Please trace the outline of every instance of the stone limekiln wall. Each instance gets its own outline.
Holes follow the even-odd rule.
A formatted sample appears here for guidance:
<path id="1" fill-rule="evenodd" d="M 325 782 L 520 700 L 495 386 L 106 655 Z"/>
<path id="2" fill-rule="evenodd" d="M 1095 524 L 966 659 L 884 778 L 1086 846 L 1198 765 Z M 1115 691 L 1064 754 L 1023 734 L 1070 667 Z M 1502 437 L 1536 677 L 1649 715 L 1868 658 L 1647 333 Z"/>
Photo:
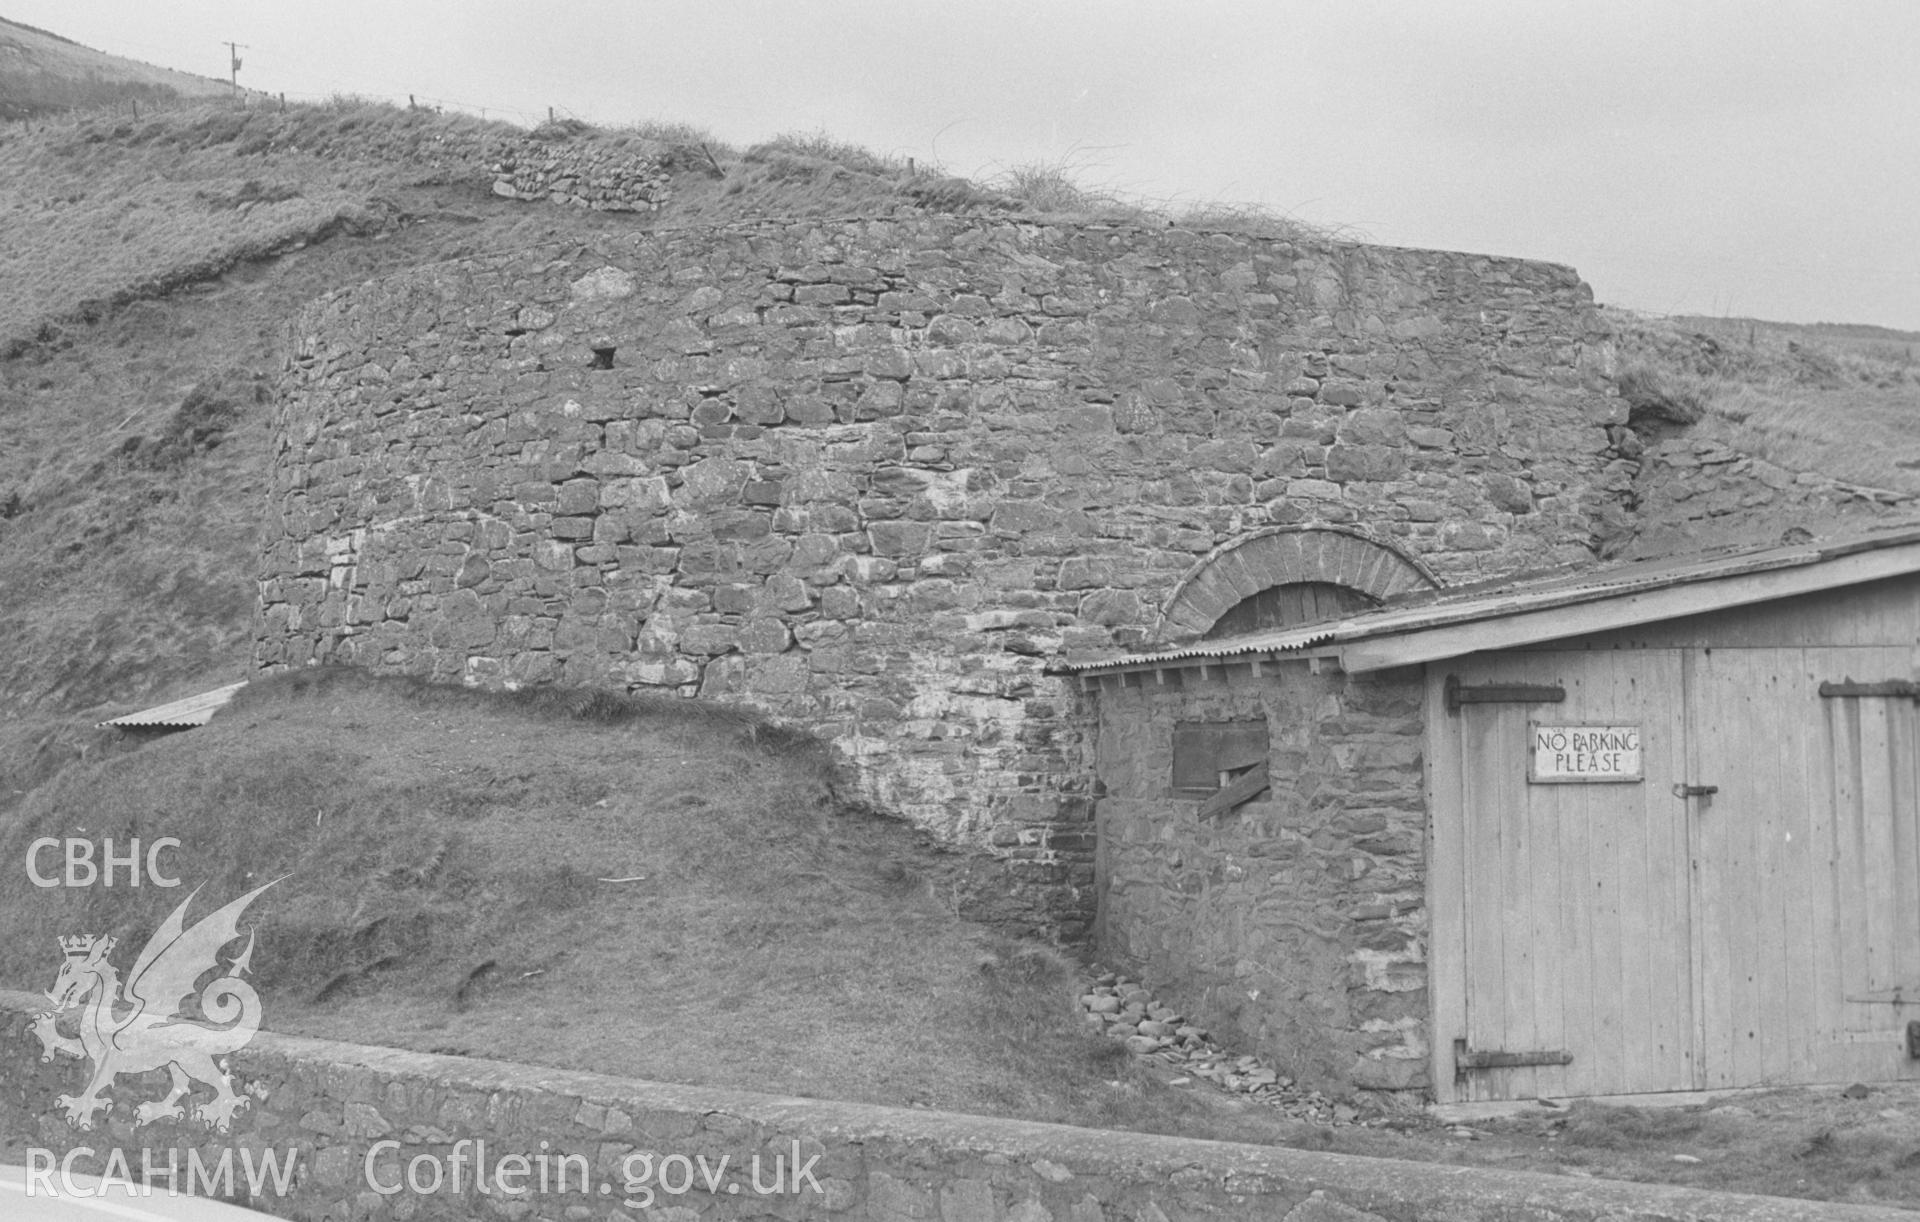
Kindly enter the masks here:
<path id="1" fill-rule="evenodd" d="M 1633 466 L 1609 450 L 1607 426 L 1624 422 L 1587 288 L 1565 267 L 1473 256 L 1178 231 L 916 216 L 912 219 L 772 222 L 607 238 L 601 247 L 513 251 L 452 262 L 330 295 L 304 313 L 280 411 L 260 584 L 257 662 L 267 668 L 327 659 L 489 685 L 564 681 L 744 700 L 817 730 L 859 764 L 871 798 L 955 839 L 999 845 L 1083 917 L 1091 907 L 1090 728 L 1079 696 L 1047 663 L 1193 630 L 1162 613 L 1214 550 L 1282 526 L 1343 525 L 1408 554 L 1446 582 L 1582 561 L 1611 529 Z"/>
<path id="2" fill-rule="evenodd" d="M 1332 669 L 1316 675 L 1302 663 L 1266 664 L 1259 676 L 1244 665 L 1106 677 L 1100 683 L 1097 811 L 1102 889 L 1098 941 L 1101 954 L 1138 965 L 1155 988 L 1179 997 L 1189 1016 L 1234 1046 L 1260 1052 L 1300 1081 L 1344 1095 L 1353 1090 L 1424 1091 L 1428 1069 L 1427 916 L 1425 908 L 1422 675 L 1418 669 L 1357 678 Z M 1269 734 L 1269 791 L 1233 810 L 1201 818 L 1198 801 L 1170 795 L 1174 725 L 1264 717 Z"/>

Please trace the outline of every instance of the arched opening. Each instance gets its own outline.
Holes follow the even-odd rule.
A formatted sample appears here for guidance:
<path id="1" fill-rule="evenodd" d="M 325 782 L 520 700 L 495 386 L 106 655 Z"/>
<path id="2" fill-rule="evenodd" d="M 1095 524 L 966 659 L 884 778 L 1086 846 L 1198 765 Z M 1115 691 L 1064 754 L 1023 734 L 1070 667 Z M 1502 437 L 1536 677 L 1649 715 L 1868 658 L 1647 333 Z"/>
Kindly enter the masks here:
<path id="1" fill-rule="evenodd" d="M 1287 627 L 1341 617 L 1377 606 L 1380 601 L 1350 586 L 1325 581 L 1300 581 L 1279 584 L 1260 591 L 1239 601 L 1202 635 L 1206 640 Z"/>
<path id="2" fill-rule="evenodd" d="M 1189 570 L 1165 605 L 1154 634 L 1161 641 L 1194 640 L 1290 626 L 1363 611 L 1399 594 L 1438 587 L 1438 581 L 1419 562 L 1351 527 L 1275 527 L 1216 549 Z"/>

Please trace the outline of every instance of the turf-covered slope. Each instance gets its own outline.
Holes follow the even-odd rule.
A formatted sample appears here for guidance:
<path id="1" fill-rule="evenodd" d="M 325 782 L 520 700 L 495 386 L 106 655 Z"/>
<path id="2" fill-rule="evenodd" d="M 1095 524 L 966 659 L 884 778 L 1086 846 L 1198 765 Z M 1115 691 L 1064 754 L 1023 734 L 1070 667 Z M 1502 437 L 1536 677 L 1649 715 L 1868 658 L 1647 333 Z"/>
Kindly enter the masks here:
<path id="1" fill-rule="evenodd" d="M 0 985 L 42 991 L 58 966 L 57 935 L 112 933 L 123 971 L 167 913 L 198 886 L 191 919 L 275 878 L 245 923 L 259 929 L 252 965 L 271 1029 L 677 1081 L 1105 1124 L 1142 1089 L 1118 1045 L 1086 1030 L 1072 1004 L 1074 969 L 1054 954 L 962 919 L 954 909 L 989 862 L 842 802 L 831 762 L 815 741 L 764 727 L 742 712 L 667 698 L 651 703 L 548 692 L 498 696 L 324 669 L 256 682 L 209 726 L 69 770 L 33 794 L 0 835 L 0 859 L 19 864 L 35 838 L 130 841 L 179 838 L 158 862 L 180 887 L 100 888 L 0 888 Z M 1181 1102 L 1178 1093 L 1130 1121 L 1210 1127 L 1208 1100 Z M 42 873 L 60 871 L 59 851 L 40 857 Z M 1258 1137 L 1260 1122 L 1223 1129 Z"/>
<path id="2" fill-rule="evenodd" d="M 0 121 L 14 120 L 84 107 L 117 106 L 131 110 L 143 105 L 149 108 L 183 99 L 229 95 L 231 84 L 96 51 L 49 32 L 0 18 Z"/>
<path id="3" fill-rule="evenodd" d="M 115 113 L 82 114 L 59 122 L 0 125 L 0 210 L 11 239 L 0 245 L 0 276 L 12 289 L 0 304 L 0 354 L 17 355 L 35 340 L 44 347 L 85 341 L 80 330 L 133 301 L 162 299 L 242 265 L 310 244 L 338 232 L 375 232 L 394 222 L 391 193 L 445 179 L 421 147 L 446 133 L 489 134 L 503 125 L 387 108 L 298 108 L 285 113 L 215 104 L 156 113 L 137 120 Z M 473 174 L 475 195 L 487 185 Z"/>

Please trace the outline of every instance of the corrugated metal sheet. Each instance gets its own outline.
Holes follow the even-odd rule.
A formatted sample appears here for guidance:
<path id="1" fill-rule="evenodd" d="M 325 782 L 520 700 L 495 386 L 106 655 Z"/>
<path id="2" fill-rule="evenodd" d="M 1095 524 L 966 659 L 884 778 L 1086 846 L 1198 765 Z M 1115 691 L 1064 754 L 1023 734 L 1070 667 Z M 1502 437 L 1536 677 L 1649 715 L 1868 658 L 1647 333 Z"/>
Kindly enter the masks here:
<path id="1" fill-rule="evenodd" d="M 98 723 L 102 727 L 193 727 L 207 724 L 215 712 L 229 702 L 235 693 L 246 685 L 246 680 L 156 707 Z"/>
<path id="2" fill-rule="evenodd" d="M 1902 571 L 1920 572 L 1920 529 L 1886 535 L 1762 549 L 1724 549 L 1707 553 L 1617 564 L 1566 575 L 1431 591 L 1348 617 L 1281 629 L 1201 641 L 1176 649 L 1067 663 L 1057 668 L 1065 673 L 1088 674 L 1107 670 L 1146 667 L 1189 659 L 1219 659 L 1295 653 L 1572 606 L 1618 600 L 1625 606 L 1637 595 L 1675 587 L 1826 564 L 1863 553 L 1906 549 L 1912 552 L 1911 564 L 1896 556 L 1890 557 Z M 1621 626 L 1641 621 L 1623 613 Z"/>

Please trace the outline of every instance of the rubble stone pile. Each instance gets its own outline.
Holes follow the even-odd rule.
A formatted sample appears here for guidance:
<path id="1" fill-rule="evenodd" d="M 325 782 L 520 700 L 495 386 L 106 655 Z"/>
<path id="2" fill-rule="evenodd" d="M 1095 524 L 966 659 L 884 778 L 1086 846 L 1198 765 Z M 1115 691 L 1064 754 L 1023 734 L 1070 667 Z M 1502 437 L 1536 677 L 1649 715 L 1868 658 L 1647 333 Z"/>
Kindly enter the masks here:
<path id="1" fill-rule="evenodd" d="M 1235 1055 L 1218 1047 L 1207 1029 L 1193 1024 L 1173 1007 L 1155 999 L 1143 983 L 1111 971 L 1099 973 L 1078 1001 L 1090 1026 L 1119 1041 L 1137 1055 L 1157 1060 L 1188 1075 L 1278 1109 L 1293 1118 L 1329 1124 L 1352 1124 L 1360 1118 L 1356 1108 L 1336 1103 L 1318 1091 L 1300 1088 L 1292 1079 L 1252 1056 Z"/>
<path id="2" fill-rule="evenodd" d="M 663 159 L 589 143 L 563 145 L 530 140 L 508 146 L 491 165 L 494 194 L 524 201 L 543 201 L 589 208 L 598 211 L 657 211 L 666 203 L 670 192 L 670 176 Z"/>

